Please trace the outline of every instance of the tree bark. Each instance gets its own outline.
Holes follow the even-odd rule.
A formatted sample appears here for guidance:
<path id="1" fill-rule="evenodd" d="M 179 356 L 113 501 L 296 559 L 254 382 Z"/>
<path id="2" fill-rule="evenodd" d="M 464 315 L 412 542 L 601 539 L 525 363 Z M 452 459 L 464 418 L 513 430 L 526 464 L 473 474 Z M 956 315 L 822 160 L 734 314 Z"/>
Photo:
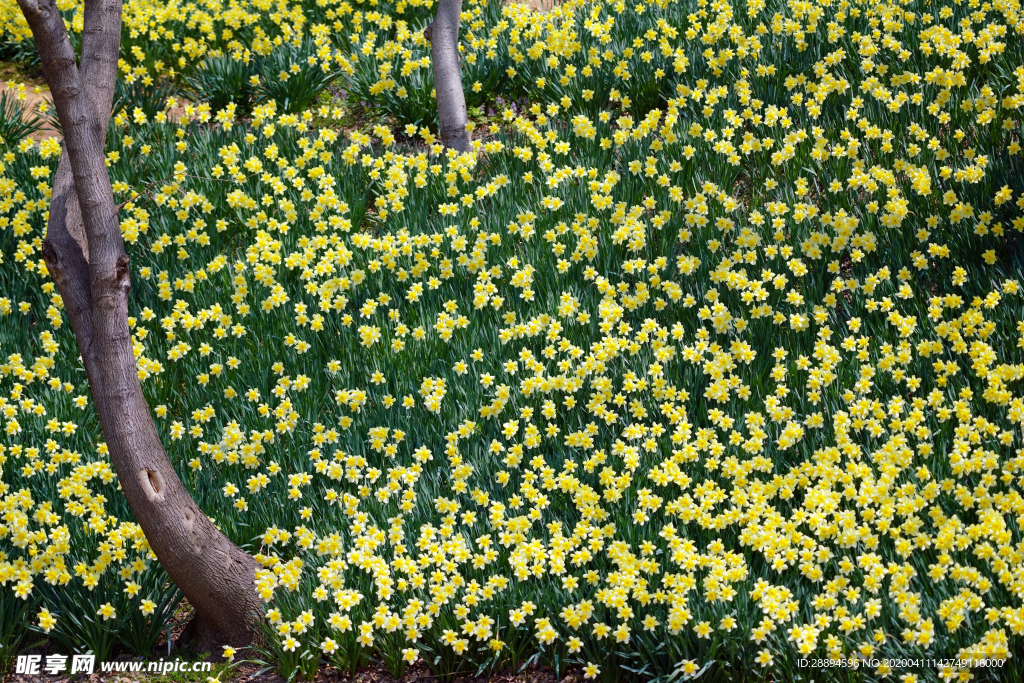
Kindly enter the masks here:
<path id="1" fill-rule="evenodd" d="M 430 44 L 437 105 L 440 136 L 443 146 L 467 153 L 472 149 L 470 135 L 466 128 L 468 119 L 459 61 L 458 42 L 462 0 L 439 0 L 434 20 L 423 32 Z"/>
<path id="2" fill-rule="evenodd" d="M 162 445 L 139 381 L 127 317 L 127 299 L 130 286 L 129 268 L 103 152 L 116 79 L 121 28 L 122 0 L 86 0 L 81 67 L 76 66 L 76 59 L 61 16 L 53 0 L 18 0 L 33 34 L 64 134 L 64 148 L 55 179 L 43 256 L 63 300 L 80 351 L 104 437 L 122 489 L 133 512 L 158 560 L 195 610 L 192 645 L 198 650 L 219 653 L 220 645 L 248 646 L 261 605 L 254 587 L 255 561 L 214 527 L 183 486 Z"/>

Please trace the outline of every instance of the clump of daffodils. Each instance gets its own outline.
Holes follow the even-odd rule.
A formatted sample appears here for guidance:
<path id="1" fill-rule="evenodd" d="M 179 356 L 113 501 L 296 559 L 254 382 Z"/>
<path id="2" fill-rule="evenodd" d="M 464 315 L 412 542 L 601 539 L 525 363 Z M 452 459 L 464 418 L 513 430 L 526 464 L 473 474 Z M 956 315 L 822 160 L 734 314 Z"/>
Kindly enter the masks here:
<path id="1" fill-rule="evenodd" d="M 586 679 L 615 677 L 622 653 L 666 652 L 649 660 L 652 675 L 699 676 L 720 651 L 771 677 L 796 657 L 879 663 L 954 652 L 959 661 L 921 671 L 882 665 L 875 675 L 953 679 L 1019 650 L 1022 633 L 1020 503 L 1024 414 L 1019 237 L 1024 221 L 1020 164 L 1024 73 L 1017 8 L 976 4 L 806 3 L 771 9 L 763 2 L 625 3 L 570 1 L 542 15 L 515 4 L 490 12 L 471 2 L 461 39 L 469 98 L 504 92 L 466 155 L 443 149 L 428 126 L 339 132 L 340 104 L 292 114 L 271 99 L 239 121 L 237 108 L 171 103 L 155 118 L 136 107 L 115 117 L 108 161 L 135 276 L 129 322 L 138 372 L 171 457 L 209 516 L 259 562 L 254 589 L 268 606 L 269 637 L 281 661 L 357 666 L 375 651 L 395 670 L 418 661 L 506 665 L 527 651 L 578 663 Z M 58 143 L 5 141 L 0 184 L 0 591 L 44 602 L 28 620 L 46 633 L 70 628 L 53 591 L 80 597 L 102 624 L 127 629 L 126 613 L 166 619 L 155 560 L 124 502 L 95 420 L 61 300 L 40 256 Z M 409 113 L 429 62 L 426 43 L 405 16 L 422 2 L 383 8 L 331 2 L 318 14 L 298 4 L 272 21 L 247 3 L 220 10 L 226 24 L 255 26 L 244 46 L 232 30 L 194 30 L 141 4 L 124 18 L 129 31 L 144 25 L 151 48 L 135 45 L 121 67 L 127 80 L 175 75 L 214 51 L 243 62 L 307 37 L 316 49 L 307 67 L 342 70 L 369 109 Z M 27 35 L 11 10 L 0 26 L 13 37 Z M 169 40 L 178 62 L 152 62 Z M 284 83 L 301 80 L 299 64 L 276 75 Z"/>

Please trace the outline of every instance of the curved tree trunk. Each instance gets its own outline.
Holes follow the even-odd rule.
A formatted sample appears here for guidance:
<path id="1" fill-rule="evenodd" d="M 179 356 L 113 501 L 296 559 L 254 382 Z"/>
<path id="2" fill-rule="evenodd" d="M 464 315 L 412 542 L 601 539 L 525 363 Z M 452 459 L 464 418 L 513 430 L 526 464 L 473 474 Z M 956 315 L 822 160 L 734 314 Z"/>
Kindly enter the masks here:
<path id="1" fill-rule="evenodd" d="M 64 134 L 64 148 L 55 178 L 43 257 L 61 295 L 77 341 L 110 457 L 129 505 L 159 561 L 197 612 L 189 630 L 198 651 L 218 652 L 222 644 L 245 646 L 252 641 L 254 619 L 261 609 L 254 587 L 255 561 L 216 529 L 185 489 L 165 453 L 138 378 L 127 314 L 129 270 L 103 150 L 116 79 L 121 27 L 122 0 L 86 0 L 81 67 L 77 67 L 74 51 L 54 0 L 18 0 L 35 40 Z"/>
<path id="2" fill-rule="evenodd" d="M 462 0 L 439 0 L 434 20 L 423 32 L 430 43 L 441 141 L 444 146 L 466 153 L 472 149 L 470 135 L 466 128 L 468 119 L 459 61 L 458 40 Z"/>

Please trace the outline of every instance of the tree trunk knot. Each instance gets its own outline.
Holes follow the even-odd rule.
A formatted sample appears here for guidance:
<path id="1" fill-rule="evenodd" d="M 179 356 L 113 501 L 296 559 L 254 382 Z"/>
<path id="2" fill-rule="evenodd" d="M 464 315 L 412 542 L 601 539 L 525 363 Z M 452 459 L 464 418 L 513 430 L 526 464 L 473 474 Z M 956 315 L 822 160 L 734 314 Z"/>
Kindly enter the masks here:
<path id="1" fill-rule="evenodd" d="M 118 258 L 116 263 L 115 280 L 118 286 L 126 290 L 130 287 L 129 276 L 129 257 L 125 254 L 121 254 Z"/>
<path id="2" fill-rule="evenodd" d="M 152 502 L 163 500 L 165 487 L 163 477 L 158 471 L 144 467 L 140 472 L 140 480 L 147 498 Z"/>
<path id="3" fill-rule="evenodd" d="M 42 248 L 42 256 L 52 279 L 59 284 L 62 278 L 63 273 L 60 267 L 60 261 L 58 253 L 52 243 L 48 240 L 44 240 Z"/>

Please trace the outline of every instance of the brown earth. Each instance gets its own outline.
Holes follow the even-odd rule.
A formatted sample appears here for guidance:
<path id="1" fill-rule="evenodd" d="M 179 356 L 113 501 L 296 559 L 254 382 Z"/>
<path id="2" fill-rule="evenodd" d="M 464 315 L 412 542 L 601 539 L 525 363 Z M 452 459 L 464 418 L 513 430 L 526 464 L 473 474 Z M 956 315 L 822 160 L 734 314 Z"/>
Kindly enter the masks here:
<path id="1" fill-rule="evenodd" d="M 531 9 L 538 12 L 545 12 L 550 10 L 557 4 L 559 4 L 560 0 L 527 0 L 521 3 L 526 5 Z"/>

